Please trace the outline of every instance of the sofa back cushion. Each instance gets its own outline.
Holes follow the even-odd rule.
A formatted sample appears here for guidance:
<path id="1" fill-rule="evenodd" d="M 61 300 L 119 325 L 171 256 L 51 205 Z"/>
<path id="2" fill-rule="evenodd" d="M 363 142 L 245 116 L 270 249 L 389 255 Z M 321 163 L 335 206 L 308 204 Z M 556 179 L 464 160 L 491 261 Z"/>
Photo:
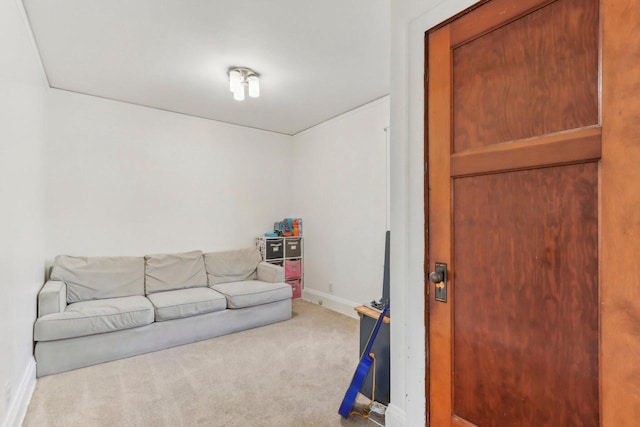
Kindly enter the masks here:
<path id="1" fill-rule="evenodd" d="M 144 295 L 144 257 L 82 257 L 61 255 L 56 258 L 51 274 L 51 279 L 65 282 L 67 286 L 67 303 L 129 296 Z"/>
<path id="2" fill-rule="evenodd" d="M 257 279 L 256 269 L 262 258 L 257 247 L 253 247 L 245 249 L 217 252 L 206 253 L 204 258 L 209 282 L 209 286 L 231 282 L 236 282 Z"/>
<path id="3" fill-rule="evenodd" d="M 193 251 L 193 252 L 173 254 L 145 255 L 145 274 L 146 294 L 181 289 L 207 286 L 207 278 L 204 263 L 202 251 Z"/>

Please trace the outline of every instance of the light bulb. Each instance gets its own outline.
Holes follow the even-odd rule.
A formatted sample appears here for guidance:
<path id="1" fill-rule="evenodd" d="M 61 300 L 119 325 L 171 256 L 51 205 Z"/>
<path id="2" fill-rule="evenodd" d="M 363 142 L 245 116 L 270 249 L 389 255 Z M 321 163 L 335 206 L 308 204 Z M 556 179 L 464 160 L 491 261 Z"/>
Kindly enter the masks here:
<path id="1" fill-rule="evenodd" d="M 238 101 L 243 101 L 245 98 L 245 91 L 244 84 L 239 84 L 237 89 L 234 92 L 234 99 Z"/>
<path id="2" fill-rule="evenodd" d="M 230 91 L 235 93 L 240 89 L 241 85 L 241 78 L 242 80 L 241 72 L 238 70 L 231 70 L 229 73 Z"/>
<path id="3" fill-rule="evenodd" d="M 248 77 L 248 86 L 249 96 L 255 98 L 260 96 L 260 92 L 259 81 L 258 77 L 254 75 Z"/>

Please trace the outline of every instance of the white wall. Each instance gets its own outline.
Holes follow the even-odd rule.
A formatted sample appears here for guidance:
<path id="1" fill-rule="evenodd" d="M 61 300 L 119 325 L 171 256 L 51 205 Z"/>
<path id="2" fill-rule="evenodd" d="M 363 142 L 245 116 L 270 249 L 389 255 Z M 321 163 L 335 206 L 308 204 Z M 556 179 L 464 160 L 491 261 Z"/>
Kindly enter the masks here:
<path id="1" fill-rule="evenodd" d="M 391 381 L 391 404 L 387 412 L 386 425 L 390 427 L 425 425 L 425 391 L 424 264 L 424 119 L 424 89 L 423 84 L 424 62 L 424 32 L 473 4 L 477 0 L 396 0 L 391 3 L 391 101 L 391 227 L 393 231 L 391 258 L 391 298 L 394 304 L 393 319 L 391 326 L 392 370 Z"/>
<path id="2" fill-rule="evenodd" d="M 0 381 L 0 426 L 14 425 L 20 421 L 35 382 L 34 362 L 32 356 L 32 331 L 36 313 L 36 295 L 43 283 L 44 271 L 43 197 L 44 105 L 46 93 L 46 84 L 22 14 L 16 2 L 9 0 L 0 0 L 0 262 Z"/>
<path id="3" fill-rule="evenodd" d="M 272 229 L 273 222 L 290 214 L 291 196 L 283 186 L 292 176 L 289 163 L 292 137 L 59 90 L 50 90 L 46 177 L 46 252 L 48 265 L 57 254 L 98 255 L 142 255 L 150 253 L 201 250 L 219 250 L 252 246 L 256 236 Z"/>
<path id="4" fill-rule="evenodd" d="M 293 213 L 303 219 L 305 242 L 305 298 L 344 313 L 355 317 L 353 307 L 381 297 L 384 259 L 384 238 L 386 227 L 386 184 L 387 146 L 385 129 L 389 123 L 389 97 L 387 96 L 300 133 L 293 137 L 293 191 L 289 196 L 293 201 Z"/>

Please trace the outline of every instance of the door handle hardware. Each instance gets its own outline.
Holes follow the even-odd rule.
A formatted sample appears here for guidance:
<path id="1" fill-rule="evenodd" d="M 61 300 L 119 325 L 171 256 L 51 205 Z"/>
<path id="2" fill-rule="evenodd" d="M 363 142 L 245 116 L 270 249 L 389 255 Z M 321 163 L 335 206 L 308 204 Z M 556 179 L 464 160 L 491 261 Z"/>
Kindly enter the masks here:
<path id="1" fill-rule="evenodd" d="M 429 277 L 432 282 L 437 285 L 438 285 L 443 282 L 444 276 L 442 273 L 443 272 L 434 271 L 430 273 Z"/>
<path id="2" fill-rule="evenodd" d="M 447 263 L 436 262 L 434 271 L 429 274 L 429 278 L 435 285 L 435 300 L 442 302 L 447 302 Z"/>

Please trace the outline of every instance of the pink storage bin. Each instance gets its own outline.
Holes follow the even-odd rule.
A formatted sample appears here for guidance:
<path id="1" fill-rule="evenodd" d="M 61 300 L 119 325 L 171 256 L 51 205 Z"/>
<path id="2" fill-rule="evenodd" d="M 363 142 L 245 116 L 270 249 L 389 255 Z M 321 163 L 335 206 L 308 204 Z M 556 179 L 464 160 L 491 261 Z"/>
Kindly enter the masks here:
<path id="1" fill-rule="evenodd" d="M 302 289 L 301 280 L 297 279 L 298 280 L 287 280 L 286 283 L 290 285 L 292 288 L 293 293 L 292 298 L 293 299 L 301 298 L 302 294 Z"/>
<path id="2" fill-rule="evenodd" d="M 286 260 L 284 268 L 285 268 L 285 279 L 297 279 L 302 277 L 302 260 Z"/>

